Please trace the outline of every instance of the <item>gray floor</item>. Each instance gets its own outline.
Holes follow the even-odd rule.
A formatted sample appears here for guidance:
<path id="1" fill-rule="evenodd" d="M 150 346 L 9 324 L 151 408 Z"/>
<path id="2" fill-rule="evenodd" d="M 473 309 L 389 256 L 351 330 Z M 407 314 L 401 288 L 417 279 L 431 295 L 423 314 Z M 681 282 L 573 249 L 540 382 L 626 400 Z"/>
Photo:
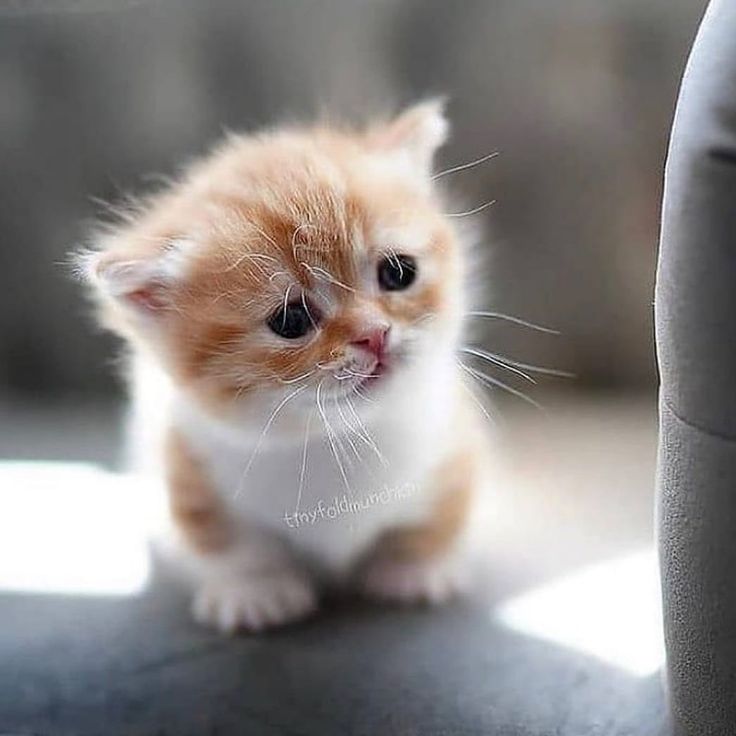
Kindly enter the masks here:
<path id="1" fill-rule="evenodd" d="M 651 486 L 654 452 L 654 406 L 649 399 L 613 397 L 581 400 L 551 397 L 546 415 L 512 410 L 504 423 L 503 467 L 499 472 L 499 501 L 492 542 L 494 563 L 489 589 L 472 601 L 436 610 L 387 610 L 347 600 L 330 600 L 319 618 L 267 636 L 225 639 L 200 629 L 190 621 L 183 593 L 160 571 L 143 594 L 117 597 L 0 592 L 0 734 L 156 734 L 176 736 L 211 734 L 422 734 L 485 734 L 539 736 L 652 736 L 664 730 L 660 674 L 634 672 L 591 650 L 504 625 L 496 614 L 504 602 L 595 564 L 611 561 L 648 546 L 651 534 Z M 0 409 L 0 458 L 113 460 L 117 443 L 115 410 L 55 407 L 30 411 L 7 404 Z M 618 580 L 624 611 L 637 608 L 637 590 Z M 5 500 L 19 489 L 1 488 Z M 610 628 L 612 641 L 627 634 Z"/>
<path id="2" fill-rule="evenodd" d="M 662 720 L 662 704 L 658 675 L 638 679 L 559 647 L 514 634 L 493 624 L 484 607 L 455 606 L 432 612 L 397 612 L 339 603 L 317 620 L 267 637 L 224 639 L 201 630 L 190 623 L 182 597 L 159 586 L 157 592 L 122 602 L 12 596 L 2 598 L 0 726 L 4 732 L 36 734 L 161 734 L 201 736 L 205 734 L 312 734 L 324 736 L 352 734 L 468 734 L 653 736 Z"/>

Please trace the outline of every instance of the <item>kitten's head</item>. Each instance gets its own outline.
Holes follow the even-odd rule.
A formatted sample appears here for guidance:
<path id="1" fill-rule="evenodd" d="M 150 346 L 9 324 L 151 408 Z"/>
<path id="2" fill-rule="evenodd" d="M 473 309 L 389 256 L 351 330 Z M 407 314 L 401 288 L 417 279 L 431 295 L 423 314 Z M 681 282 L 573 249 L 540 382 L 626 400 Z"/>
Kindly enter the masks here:
<path id="1" fill-rule="evenodd" d="M 210 156 L 191 167 L 181 180 L 145 203 L 123 226 L 116 228 L 86 260 L 86 267 L 100 300 L 104 322 L 157 359 L 180 386 L 209 403 L 247 401 L 249 396 L 301 386 L 319 386 L 326 396 L 366 390 L 379 396 L 382 390 L 454 349 L 462 312 L 462 254 L 431 180 L 432 158 L 447 135 L 447 123 L 437 102 L 419 104 L 391 121 L 357 132 L 328 127 L 288 129 L 256 135 L 231 137 Z"/>

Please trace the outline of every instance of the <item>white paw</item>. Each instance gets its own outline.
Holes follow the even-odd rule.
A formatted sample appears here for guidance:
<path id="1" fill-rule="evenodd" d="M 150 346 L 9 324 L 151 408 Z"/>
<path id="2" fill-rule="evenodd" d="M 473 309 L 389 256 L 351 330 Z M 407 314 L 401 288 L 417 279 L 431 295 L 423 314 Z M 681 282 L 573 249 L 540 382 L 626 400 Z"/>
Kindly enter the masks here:
<path id="1" fill-rule="evenodd" d="M 420 602 L 431 603 L 441 603 L 463 592 L 467 586 L 467 577 L 461 565 L 454 560 L 445 559 L 414 561 L 400 561 L 384 559 L 376 559 L 370 563 L 363 576 L 361 586 L 365 594 L 383 600 L 407 604 Z"/>
<path id="2" fill-rule="evenodd" d="M 254 632 L 289 623 L 305 617 L 317 608 L 316 594 L 311 583 L 302 576 L 291 571 L 272 571 L 259 574 L 250 573 L 243 576 L 209 580 L 202 586 L 194 597 L 192 609 L 195 620 L 201 624 L 214 627 L 226 634 L 242 629 Z"/>

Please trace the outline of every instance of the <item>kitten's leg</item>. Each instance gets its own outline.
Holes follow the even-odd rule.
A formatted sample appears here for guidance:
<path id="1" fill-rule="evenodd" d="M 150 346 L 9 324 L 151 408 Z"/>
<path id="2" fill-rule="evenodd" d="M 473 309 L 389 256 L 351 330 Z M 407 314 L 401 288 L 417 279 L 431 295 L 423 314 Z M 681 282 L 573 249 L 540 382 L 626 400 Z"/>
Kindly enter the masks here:
<path id="1" fill-rule="evenodd" d="M 299 569 L 281 542 L 261 530 L 243 530 L 228 515 L 223 503 L 209 483 L 201 463 L 191 452 L 184 439 L 177 431 L 171 430 L 167 438 L 166 458 L 169 501 L 172 519 L 186 550 L 187 566 L 194 576 L 197 587 L 193 603 L 193 614 L 199 622 L 227 632 L 243 629 L 255 631 L 301 619 L 316 608 L 316 599 L 314 587 L 305 572 Z"/>
<path id="2" fill-rule="evenodd" d="M 465 590 L 470 579 L 472 548 L 468 533 L 470 512 L 473 506 L 474 495 L 480 479 L 477 459 L 469 452 L 458 452 L 443 463 L 433 475 L 435 502 L 427 518 L 420 524 L 392 529 L 382 535 L 359 570 L 358 579 L 361 590 L 369 596 L 402 603 L 425 602 L 441 602 Z"/>

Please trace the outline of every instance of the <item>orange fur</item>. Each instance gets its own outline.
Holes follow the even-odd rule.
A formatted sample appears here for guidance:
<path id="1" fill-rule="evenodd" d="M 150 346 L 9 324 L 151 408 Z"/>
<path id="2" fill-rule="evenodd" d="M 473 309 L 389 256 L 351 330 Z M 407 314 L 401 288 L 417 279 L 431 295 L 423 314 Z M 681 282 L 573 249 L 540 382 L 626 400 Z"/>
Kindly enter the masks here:
<path id="1" fill-rule="evenodd" d="M 222 549 L 229 544 L 231 533 L 230 526 L 220 501 L 212 489 L 200 463 L 192 453 L 185 440 L 177 430 L 171 429 L 168 434 L 165 450 L 165 459 L 170 512 L 173 520 L 187 542 L 197 550 L 204 553 L 211 553 Z"/>
<path id="2" fill-rule="evenodd" d="M 436 490 L 435 502 L 428 517 L 421 524 L 393 529 L 386 532 L 376 543 L 374 554 L 402 561 L 430 559 L 446 552 L 466 526 L 467 516 L 471 508 L 474 489 L 477 485 L 477 462 L 474 454 L 467 451 L 460 451 L 442 463 L 432 478 L 432 485 Z"/>

